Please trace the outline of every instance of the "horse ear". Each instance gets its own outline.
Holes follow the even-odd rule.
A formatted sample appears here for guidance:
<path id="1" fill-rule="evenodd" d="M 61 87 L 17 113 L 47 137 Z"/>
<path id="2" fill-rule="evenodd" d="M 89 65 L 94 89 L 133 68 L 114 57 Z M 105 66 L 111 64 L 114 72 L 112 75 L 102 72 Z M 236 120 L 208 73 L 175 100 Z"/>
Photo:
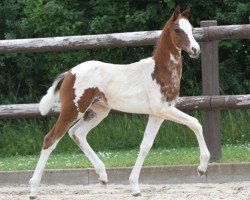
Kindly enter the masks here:
<path id="1" fill-rule="evenodd" d="M 189 16 L 191 9 L 191 4 L 189 4 L 186 9 L 187 10 L 185 10 L 180 14 L 183 16 L 187 18 L 189 18 Z"/>
<path id="2" fill-rule="evenodd" d="M 180 11 L 180 5 L 177 5 L 174 12 L 172 16 L 172 20 L 174 21 L 179 17 Z"/>

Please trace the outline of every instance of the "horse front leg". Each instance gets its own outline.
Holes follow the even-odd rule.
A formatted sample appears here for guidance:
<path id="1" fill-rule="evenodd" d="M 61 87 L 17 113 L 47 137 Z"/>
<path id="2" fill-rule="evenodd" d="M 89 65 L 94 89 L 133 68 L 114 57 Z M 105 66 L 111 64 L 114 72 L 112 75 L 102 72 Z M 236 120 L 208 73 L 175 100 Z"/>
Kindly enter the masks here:
<path id="1" fill-rule="evenodd" d="M 179 110 L 173 106 L 171 106 L 164 109 L 164 112 L 162 116 L 163 117 L 168 120 L 185 125 L 191 129 L 195 134 L 199 145 L 200 151 L 200 164 L 198 167 L 197 172 L 200 176 L 204 174 L 207 170 L 208 165 L 210 157 L 210 154 L 204 139 L 203 135 L 203 131 L 202 127 L 197 119 Z"/>
<path id="2" fill-rule="evenodd" d="M 129 179 L 131 187 L 132 187 L 132 195 L 135 196 L 140 196 L 140 190 L 138 181 L 139 179 L 139 175 L 144 161 L 153 144 L 154 140 L 161 125 L 164 119 L 150 115 L 149 118 L 144 135 L 142 142 L 140 146 L 140 151 L 135 164 L 132 171 Z"/>

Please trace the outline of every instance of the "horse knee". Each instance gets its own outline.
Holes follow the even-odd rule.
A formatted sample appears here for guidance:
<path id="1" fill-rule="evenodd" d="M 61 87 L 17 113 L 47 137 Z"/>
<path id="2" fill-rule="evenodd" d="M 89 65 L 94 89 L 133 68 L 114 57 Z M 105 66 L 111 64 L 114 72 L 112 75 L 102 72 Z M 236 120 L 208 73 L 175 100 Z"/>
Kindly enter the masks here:
<path id="1" fill-rule="evenodd" d="M 79 146 L 80 144 L 80 142 L 76 134 L 74 133 L 76 132 L 74 127 L 73 127 L 69 129 L 68 133 L 71 139 Z"/>
<path id="2" fill-rule="evenodd" d="M 189 128 L 193 130 L 193 131 L 197 133 L 198 131 L 198 133 L 202 133 L 202 127 L 198 120 L 196 118 L 192 118 L 188 124 Z"/>

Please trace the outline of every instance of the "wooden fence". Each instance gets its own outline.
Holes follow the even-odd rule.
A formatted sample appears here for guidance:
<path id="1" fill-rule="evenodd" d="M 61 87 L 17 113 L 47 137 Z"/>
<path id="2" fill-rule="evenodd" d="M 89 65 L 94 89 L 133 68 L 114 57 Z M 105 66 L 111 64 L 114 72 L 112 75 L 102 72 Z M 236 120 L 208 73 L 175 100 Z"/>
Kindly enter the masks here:
<path id="1" fill-rule="evenodd" d="M 4 40 L 0 40 L 0 53 L 9 53 L 40 52 L 73 50 L 86 49 L 96 48 L 137 46 L 154 45 L 159 37 L 162 31 L 144 31 L 142 32 L 130 32 L 124 33 L 104 34 L 96 35 L 76 36 L 58 37 L 44 38 L 24 39 Z M 228 25 L 226 26 L 216 26 L 197 28 L 194 29 L 194 35 L 195 39 L 199 42 L 203 42 L 215 40 L 226 39 L 233 39 L 250 38 L 250 25 Z"/>
<path id="2" fill-rule="evenodd" d="M 202 96 L 180 97 L 176 105 L 178 109 L 186 111 L 189 110 L 214 110 L 233 109 L 237 108 L 238 109 L 250 108 L 250 95 L 227 95 L 225 96 Z M 36 103 L 32 104 L 20 104 L 4 105 L 0 105 L 0 119 L 13 119 L 23 117 L 42 117 L 38 109 L 39 104 Z M 53 107 L 51 111 L 48 114 L 48 116 L 55 116 L 59 114 L 60 110 L 60 106 L 57 105 Z"/>
<path id="3" fill-rule="evenodd" d="M 220 132 L 220 109 L 231 109 L 250 108 L 250 95 L 237 95 L 219 96 L 219 81 L 218 58 L 218 44 L 217 40 L 230 39 L 250 39 L 250 25 L 237 25 L 217 26 L 217 21 L 201 21 L 201 28 L 194 28 L 194 37 L 201 43 L 202 65 L 202 76 L 203 96 L 195 97 L 182 97 L 178 99 L 177 107 L 183 110 L 196 110 L 200 109 L 204 110 L 204 136 L 211 154 L 212 159 L 220 159 L 221 155 Z M 161 31 L 146 31 L 144 32 L 139 32 L 121 33 L 96 35 L 78 36 L 44 38 L 5 40 L 0 40 L 0 53 L 16 53 L 33 52 L 56 51 L 74 50 L 96 48 L 137 46 L 150 45 L 155 44 L 160 35 Z M 38 109 L 38 104 L 20 104 L 16 105 L 0 105 L 0 119 L 24 117 L 35 117 L 40 116 Z M 59 107 L 55 107 L 50 113 L 50 115 L 55 115 L 59 113 Z"/>

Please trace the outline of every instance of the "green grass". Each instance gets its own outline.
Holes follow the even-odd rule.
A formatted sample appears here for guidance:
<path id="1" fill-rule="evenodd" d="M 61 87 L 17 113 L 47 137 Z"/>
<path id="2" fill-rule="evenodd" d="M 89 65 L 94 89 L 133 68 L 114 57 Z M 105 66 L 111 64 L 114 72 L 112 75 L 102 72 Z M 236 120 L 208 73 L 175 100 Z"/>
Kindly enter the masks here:
<path id="1" fill-rule="evenodd" d="M 147 157 L 143 166 L 175 165 L 186 164 L 199 164 L 199 149 L 196 147 L 190 147 L 192 148 L 164 149 L 152 149 Z M 91 168 L 93 167 L 84 155 L 80 152 L 75 152 L 71 153 L 67 153 L 61 154 L 52 153 L 48 161 L 46 168 L 49 169 L 55 169 L 78 168 Z M 99 157 L 100 157 L 108 168 L 115 167 L 124 167 L 133 166 L 138 154 L 138 150 L 126 150 L 124 151 L 106 151 L 98 152 Z M 34 170 L 38 159 L 38 155 L 26 156 L 19 156 L 4 157 L 0 157 L 0 171 L 27 170 Z M 250 144 L 246 145 L 229 145 L 223 146 L 222 151 L 222 158 L 220 162 L 226 163 L 231 162 L 250 162 Z"/>
<path id="2" fill-rule="evenodd" d="M 107 151 L 126 150 L 138 148 L 141 142 L 147 121 L 147 116 L 142 115 L 116 114 L 111 114 L 99 125 L 94 129 L 91 132 L 88 137 L 88 141 L 95 151 Z M 32 155 L 37 154 L 40 152 L 44 136 L 54 124 L 56 119 L 52 117 L 47 118 L 27 119 L 5 120 L 0 121 L 0 156 L 27 155 Z M 250 143 L 250 128 L 249 124 L 250 118 L 250 110 L 236 110 L 232 111 L 222 111 L 221 125 L 222 145 L 233 144 L 246 144 Z M 176 148 L 193 147 L 197 146 L 197 141 L 193 133 L 187 127 L 171 122 L 165 121 L 162 125 L 154 143 L 154 148 L 164 148 L 171 149 Z M 79 149 L 67 135 L 63 137 L 56 149 L 56 153 L 79 152 Z M 201 123 L 203 122 L 201 112 L 196 112 L 188 113 L 198 118 Z"/>

